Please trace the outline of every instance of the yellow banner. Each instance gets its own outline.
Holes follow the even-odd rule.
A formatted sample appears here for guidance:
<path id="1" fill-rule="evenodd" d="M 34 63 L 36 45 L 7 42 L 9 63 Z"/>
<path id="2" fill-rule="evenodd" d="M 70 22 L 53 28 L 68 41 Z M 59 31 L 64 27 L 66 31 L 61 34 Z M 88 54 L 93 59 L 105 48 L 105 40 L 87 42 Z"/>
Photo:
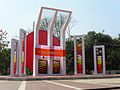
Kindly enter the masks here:
<path id="1" fill-rule="evenodd" d="M 102 57 L 100 56 L 96 57 L 98 58 L 98 64 L 102 64 Z"/>
<path id="2" fill-rule="evenodd" d="M 77 59 L 77 63 L 80 64 L 82 64 L 82 56 L 80 55 L 78 55 Z"/>

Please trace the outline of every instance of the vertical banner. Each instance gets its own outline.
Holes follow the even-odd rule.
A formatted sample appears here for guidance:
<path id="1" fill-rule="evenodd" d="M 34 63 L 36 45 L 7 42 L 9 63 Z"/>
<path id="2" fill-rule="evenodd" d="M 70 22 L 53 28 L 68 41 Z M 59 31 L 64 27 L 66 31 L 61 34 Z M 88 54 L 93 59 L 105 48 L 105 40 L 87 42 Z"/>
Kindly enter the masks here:
<path id="1" fill-rule="evenodd" d="M 24 63 L 25 57 L 24 59 L 25 53 L 25 47 L 24 49 L 25 43 L 24 42 L 25 38 L 23 36 L 22 43 L 22 74 L 24 74 Z"/>
<path id="2" fill-rule="evenodd" d="M 103 63 L 102 56 L 103 58 L 102 53 L 102 48 L 96 48 L 96 54 L 97 66 L 97 71 L 98 73 L 102 73 L 103 71 L 103 66 L 102 68 L 103 64 L 102 61 Z"/>
<path id="3" fill-rule="evenodd" d="M 80 38 L 76 40 L 77 47 L 76 45 L 77 53 L 77 72 L 78 74 L 82 74 L 82 68 L 83 70 L 82 65 L 82 40 Z"/>
<path id="4" fill-rule="evenodd" d="M 16 68 L 17 64 L 17 46 L 15 42 L 14 44 L 14 59 L 13 57 L 14 61 L 13 59 L 14 63 L 14 74 L 16 74 L 16 70 L 17 66 Z"/>

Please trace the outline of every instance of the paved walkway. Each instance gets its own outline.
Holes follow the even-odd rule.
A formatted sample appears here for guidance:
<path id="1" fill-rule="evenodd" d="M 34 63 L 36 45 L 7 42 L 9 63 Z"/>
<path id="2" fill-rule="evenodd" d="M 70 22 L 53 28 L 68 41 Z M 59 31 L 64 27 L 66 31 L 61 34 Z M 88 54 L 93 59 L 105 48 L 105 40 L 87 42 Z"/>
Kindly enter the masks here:
<path id="1" fill-rule="evenodd" d="M 4 80 L 0 80 L 0 90 L 117 90 L 115 89 L 120 90 L 120 78 L 108 78 L 106 79 L 83 79 L 67 80 L 45 80 L 29 81 L 12 81 Z"/>

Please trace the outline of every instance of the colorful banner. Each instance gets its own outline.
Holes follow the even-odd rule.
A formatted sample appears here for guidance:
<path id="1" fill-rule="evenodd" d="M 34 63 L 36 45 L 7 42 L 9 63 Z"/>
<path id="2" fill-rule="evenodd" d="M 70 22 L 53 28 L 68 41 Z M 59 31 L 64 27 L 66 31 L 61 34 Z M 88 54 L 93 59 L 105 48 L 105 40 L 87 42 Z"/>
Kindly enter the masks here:
<path id="1" fill-rule="evenodd" d="M 15 51 L 14 56 L 14 74 L 16 74 L 16 66 L 17 62 L 16 59 L 17 61 L 16 53 Z"/>
<path id="2" fill-rule="evenodd" d="M 53 74 L 60 74 L 60 60 L 53 60 Z"/>
<path id="3" fill-rule="evenodd" d="M 96 48 L 96 54 L 97 66 L 97 71 L 98 73 L 102 73 L 103 72 L 103 68 L 102 65 L 103 67 L 102 62 L 102 48 Z"/>
<path id="4" fill-rule="evenodd" d="M 78 74 L 82 74 L 82 47 L 79 43 L 77 46 L 77 72 Z"/>
<path id="5" fill-rule="evenodd" d="M 59 56 L 63 57 L 66 56 L 66 51 L 64 50 L 60 50 L 50 49 L 36 48 L 35 51 L 35 55 L 46 56 Z"/>
<path id="6" fill-rule="evenodd" d="M 102 56 L 97 56 L 97 65 L 98 73 L 102 73 L 103 68 L 102 67 Z"/>
<path id="7" fill-rule="evenodd" d="M 24 42 L 24 38 L 22 41 L 22 74 L 24 74 L 24 53 L 25 55 L 24 51 L 24 47 L 25 43 Z"/>
<path id="8" fill-rule="evenodd" d="M 82 72 L 82 57 L 83 56 L 79 55 L 77 57 L 77 73 L 81 74 Z"/>

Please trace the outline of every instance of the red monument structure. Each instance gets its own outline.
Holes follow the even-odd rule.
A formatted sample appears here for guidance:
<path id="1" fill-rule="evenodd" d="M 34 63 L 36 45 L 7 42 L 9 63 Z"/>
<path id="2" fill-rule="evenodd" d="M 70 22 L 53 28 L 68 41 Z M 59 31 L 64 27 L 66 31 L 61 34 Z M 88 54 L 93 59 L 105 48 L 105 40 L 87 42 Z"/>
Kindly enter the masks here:
<path id="1" fill-rule="evenodd" d="M 33 72 L 33 76 L 44 75 L 66 75 L 66 62 L 65 41 L 65 31 L 69 22 L 71 15 L 72 12 L 70 11 L 58 9 L 45 7 L 41 7 L 41 8 L 37 23 L 36 28 L 37 29 L 32 32 L 31 32 L 27 35 L 26 31 L 22 29 L 20 29 L 20 37 L 19 41 L 15 39 L 12 39 L 11 52 L 11 76 L 20 75 L 18 76 L 26 75 L 26 67 L 29 68 L 30 71 Z M 53 33 L 54 33 L 54 29 L 57 22 L 56 23 L 57 18 L 62 12 L 65 16 L 66 15 L 65 21 L 63 23 L 61 28 L 59 29 L 60 33 L 60 37 L 56 37 Z M 41 29 L 42 25 L 42 22 L 45 18 L 45 11 L 48 11 L 53 13 L 52 15 L 48 14 L 51 18 L 50 22 L 46 24 L 49 26 L 45 29 Z"/>
<path id="2" fill-rule="evenodd" d="M 33 71 L 33 76 L 46 75 L 66 75 L 66 60 L 65 41 L 65 32 L 69 22 L 72 12 L 70 11 L 52 8 L 45 7 L 41 7 L 40 12 L 36 26 L 36 29 L 33 31 L 27 34 L 26 30 L 20 29 L 19 40 L 13 39 L 11 41 L 11 60 L 10 75 L 13 76 L 21 76 L 26 75 L 26 68 L 28 68 L 32 73 Z M 85 50 L 84 39 L 84 35 L 75 35 L 74 38 L 74 74 L 81 75 L 81 74 L 84 75 L 85 73 Z M 104 74 L 106 73 L 105 68 L 105 47 L 103 46 L 94 46 L 94 70 L 95 74 Z M 60 17 L 61 13 L 62 14 L 65 16 L 64 21 L 62 24 L 61 28 L 59 28 L 59 37 L 56 36 L 54 30 L 55 32 L 55 27 L 58 23 L 57 22 L 57 18 Z M 50 19 L 49 22 L 44 22 L 44 20 L 47 20 L 45 15 L 46 15 L 51 18 Z M 48 14 L 45 13 L 47 10 Z"/>

